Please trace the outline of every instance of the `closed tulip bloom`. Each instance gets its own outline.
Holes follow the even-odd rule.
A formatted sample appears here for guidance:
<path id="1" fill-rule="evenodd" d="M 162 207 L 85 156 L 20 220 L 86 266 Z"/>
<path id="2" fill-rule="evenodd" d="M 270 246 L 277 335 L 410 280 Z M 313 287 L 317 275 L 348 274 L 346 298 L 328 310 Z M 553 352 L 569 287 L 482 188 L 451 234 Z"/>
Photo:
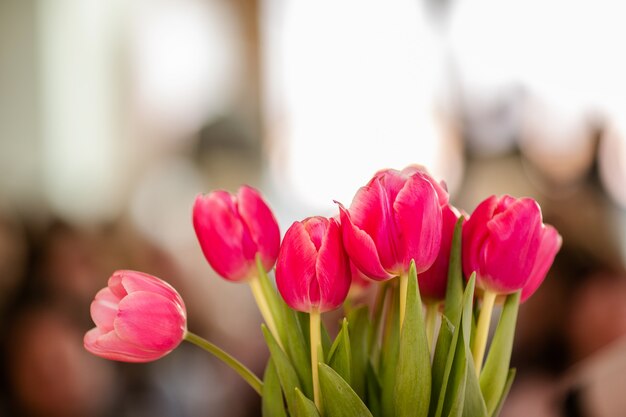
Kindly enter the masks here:
<path id="1" fill-rule="evenodd" d="M 337 220 L 317 216 L 308 218 L 300 222 L 296 221 L 286 232 L 280 250 L 276 267 L 276 281 L 279 292 L 285 301 L 291 308 L 304 312 L 318 311 L 323 312 L 338 308 L 344 301 L 350 288 L 351 274 L 349 259 L 343 247 L 340 228 Z"/>
<path id="2" fill-rule="evenodd" d="M 216 191 L 197 197 L 193 209 L 193 222 L 195 231 L 204 255 L 214 270 L 225 279 L 233 281 L 240 281 L 250 277 L 256 270 L 255 258 L 258 254 L 265 271 L 271 270 L 276 260 L 280 244 L 280 234 L 277 222 L 272 212 L 256 190 L 248 186 L 242 186 L 235 196 L 225 191 Z"/>
<path id="3" fill-rule="evenodd" d="M 179 345 L 186 333 L 186 310 L 180 295 L 167 283 L 153 276 L 139 272 L 124 270 L 114 273 L 109 279 L 107 287 L 99 291 L 91 305 L 91 314 L 96 326 L 85 334 L 84 345 L 87 350 L 96 355 L 108 359 L 129 362 L 148 362 L 161 358 Z"/>
<path id="4" fill-rule="evenodd" d="M 370 278 L 378 280 L 386 280 L 408 271 L 411 260 L 415 260 L 416 268 L 418 274 L 428 269 L 436 259 L 441 244 L 442 226 L 442 209 L 448 202 L 448 192 L 419 166 L 410 166 L 401 171 L 390 169 L 379 171 L 366 186 L 359 188 L 348 211 L 340 204 L 340 213 L 344 243 L 347 251 L 357 268 Z"/>
<path id="5" fill-rule="evenodd" d="M 421 296 L 428 301 L 433 302 L 444 300 L 447 286 L 451 247 L 455 226 L 460 216 L 458 210 L 450 205 L 446 205 L 442 211 L 442 236 L 440 249 L 436 259 L 430 268 L 418 276 L 420 292 Z"/>
<path id="6" fill-rule="evenodd" d="M 533 293 L 543 280 L 561 244 L 561 238 L 555 229 L 551 226 L 543 224 L 541 211 L 536 201 L 530 198 L 517 199 L 506 195 L 501 197 L 492 196 L 480 203 L 463 228 L 463 267 L 466 277 L 475 271 L 477 275 L 477 285 L 483 289 L 498 294 L 509 294 L 528 287 L 527 294 Z"/>

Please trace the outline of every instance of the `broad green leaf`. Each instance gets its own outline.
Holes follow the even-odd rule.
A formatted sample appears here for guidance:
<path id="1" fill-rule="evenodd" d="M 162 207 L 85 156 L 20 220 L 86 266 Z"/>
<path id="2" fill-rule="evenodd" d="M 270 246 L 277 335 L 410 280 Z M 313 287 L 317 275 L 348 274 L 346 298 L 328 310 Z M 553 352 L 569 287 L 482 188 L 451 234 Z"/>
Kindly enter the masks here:
<path id="1" fill-rule="evenodd" d="M 287 417 L 283 396 L 279 380 L 271 357 L 268 361 L 264 375 L 264 382 L 262 394 L 262 417 Z"/>
<path id="2" fill-rule="evenodd" d="M 493 414 L 499 402 L 508 377 L 510 360 L 514 337 L 520 298 L 520 293 L 519 292 L 507 296 L 496 330 L 493 337 L 485 365 L 480 376 L 480 387 L 483 394 L 489 415 Z"/>
<path id="3" fill-rule="evenodd" d="M 442 393 L 440 398 L 445 400 L 439 402 L 443 405 L 438 410 L 438 416 L 442 415 L 450 417 L 461 417 L 463 413 L 468 368 L 466 355 L 462 333 L 459 327 L 455 333 L 456 339 L 456 346 L 454 350 L 450 349 L 452 357 L 452 365 L 449 374 L 448 385 L 445 392 Z"/>
<path id="4" fill-rule="evenodd" d="M 347 319 L 343 318 L 342 327 L 328 353 L 326 362 L 349 384 L 351 384 L 351 346 Z"/>
<path id="5" fill-rule="evenodd" d="M 287 342 L 286 335 L 285 323 L 282 319 L 283 307 L 284 302 L 275 287 L 270 280 L 263 266 L 259 255 L 257 255 L 256 260 L 257 271 L 261 288 L 275 322 L 279 336 L 283 345 Z"/>
<path id="6" fill-rule="evenodd" d="M 426 333 L 424 316 L 414 261 L 412 261 L 409 269 L 405 319 L 401 329 L 398 360 L 396 371 L 395 389 L 394 398 L 397 417 L 424 417 L 428 415 L 431 390 L 431 375 L 430 350 Z"/>
<path id="7" fill-rule="evenodd" d="M 451 248 L 450 258 L 444 310 L 444 314 L 452 323 L 456 323 L 460 318 L 462 310 L 463 290 L 463 279 L 461 258 L 462 248 L 462 227 L 464 220 L 462 216 L 456 223 Z"/>
<path id="8" fill-rule="evenodd" d="M 365 400 L 365 394 L 366 390 L 365 377 L 369 359 L 369 341 L 371 326 L 369 319 L 369 310 L 367 306 L 363 306 L 351 311 L 348 317 L 348 321 L 350 340 L 351 366 L 351 379 L 350 384 L 361 399 Z"/>
<path id="9" fill-rule="evenodd" d="M 328 352 L 330 349 L 332 344 L 332 340 L 326 327 L 323 320 L 321 320 L 321 342 L 323 350 L 323 352 Z"/>
<path id="10" fill-rule="evenodd" d="M 284 301 L 280 300 L 283 309 L 282 315 L 287 343 L 283 344 L 287 354 L 296 372 L 304 394 L 311 397 L 313 394 L 310 354 L 308 343 L 308 338 L 304 335 L 296 312 L 288 307 Z M 307 336 L 308 334 L 308 323 L 307 325 Z"/>
<path id="11" fill-rule="evenodd" d="M 386 417 L 395 417 L 394 402 L 394 397 L 396 372 L 398 357 L 400 335 L 399 326 L 399 292 L 397 286 L 390 284 L 384 332 L 382 344 L 380 352 L 380 363 L 379 367 L 380 371 L 381 399 L 381 405 L 382 415 Z"/>
<path id="12" fill-rule="evenodd" d="M 294 417 L 321 417 L 314 403 L 308 398 L 297 388 L 295 388 L 296 403 L 297 405 L 296 412 Z"/>
<path id="13" fill-rule="evenodd" d="M 301 389 L 296 372 L 290 362 L 287 356 L 280 347 L 265 325 L 262 325 L 262 329 L 264 337 L 269 348 L 272 360 L 275 366 L 276 372 L 285 397 L 290 415 L 295 415 L 295 411 L 297 406 L 295 392 L 295 388 Z"/>
<path id="14" fill-rule="evenodd" d="M 429 415 L 434 416 L 437 414 L 437 410 L 441 413 L 443 402 L 446 392 L 450 371 L 455 353 L 458 336 L 458 332 L 455 333 L 455 327 L 444 314 L 442 319 L 433 359 L 432 370 L 432 380 L 431 397 Z M 457 329 L 459 324 L 457 321 Z"/>
<path id="15" fill-rule="evenodd" d="M 497 417 L 500 413 L 506 399 L 508 395 L 516 375 L 516 370 L 517 369 L 513 368 L 509 370 L 506 382 L 501 396 L 499 402 L 497 406 L 492 414 L 492 417 Z"/>
<path id="16" fill-rule="evenodd" d="M 436 345 L 432 368 L 432 385 L 430 411 L 430 416 L 440 416 L 443 411 L 443 403 L 446 397 L 446 392 L 450 373 L 454 359 L 460 325 L 463 302 L 463 289 L 464 281 L 461 263 L 462 239 L 462 227 L 464 220 L 461 216 L 456 223 L 451 248 L 444 312 Z"/>
<path id="17" fill-rule="evenodd" d="M 475 272 L 471 276 L 465 291 L 461 325 L 461 336 L 463 341 L 466 360 L 467 372 L 466 384 L 464 401 L 463 416 L 468 417 L 487 417 L 488 413 L 482 395 L 479 382 L 474 367 L 474 363 L 471 350 L 471 342 L 472 327 L 474 322 L 473 307 L 475 280 Z"/>
<path id="18" fill-rule="evenodd" d="M 362 417 L 373 416 L 359 397 L 344 379 L 327 365 L 319 363 L 319 374 L 321 394 L 323 401 L 322 405 L 323 409 L 324 417 Z"/>

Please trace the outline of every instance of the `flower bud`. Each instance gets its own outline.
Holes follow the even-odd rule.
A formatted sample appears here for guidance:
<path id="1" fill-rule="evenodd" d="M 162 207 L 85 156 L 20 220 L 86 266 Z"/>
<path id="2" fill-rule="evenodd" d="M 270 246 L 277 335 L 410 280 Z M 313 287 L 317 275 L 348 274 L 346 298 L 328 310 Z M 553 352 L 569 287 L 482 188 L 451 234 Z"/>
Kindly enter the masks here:
<path id="1" fill-rule="evenodd" d="M 447 286 L 450 255 L 455 226 L 460 216 L 458 210 L 450 205 L 446 205 L 442 211 L 442 236 L 440 249 L 435 261 L 429 269 L 418 275 L 420 293 L 423 298 L 429 301 L 439 301 L 444 300 Z"/>
<path id="2" fill-rule="evenodd" d="M 323 312 L 335 309 L 343 303 L 347 295 L 351 281 L 351 274 L 349 260 L 342 243 L 340 227 L 337 220 L 317 216 L 308 218 L 300 222 L 294 222 L 285 234 L 278 257 L 276 269 L 276 281 L 279 292 L 287 304 L 293 309 L 305 312 L 316 310 Z"/>
<path id="3" fill-rule="evenodd" d="M 506 195 L 500 198 L 492 196 L 479 204 L 463 228 L 463 269 L 467 277 L 476 270 L 477 276 L 477 285 L 483 289 L 499 294 L 509 294 L 526 288 L 526 299 L 541 284 L 561 245 L 561 238 L 555 229 L 551 226 L 543 224 L 540 208 L 536 201 L 530 198 L 517 199 Z"/>
<path id="4" fill-rule="evenodd" d="M 161 358 L 178 346 L 186 332 L 186 311 L 182 298 L 169 284 L 153 276 L 139 272 L 124 270 L 115 272 L 109 279 L 107 287 L 99 291 L 91 305 L 91 315 L 96 327 L 88 331 L 84 337 L 84 347 L 95 355 L 108 359 L 129 362 L 148 362 Z"/>
<path id="5" fill-rule="evenodd" d="M 428 269 L 433 263 L 439 251 L 442 229 L 442 207 L 448 203 L 448 192 L 429 176 L 421 167 L 411 166 L 401 171 L 389 169 L 378 172 L 368 184 L 360 189 L 355 196 L 349 210 L 340 205 L 340 212 L 344 244 L 351 259 L 359 270 L 372 279 L 385 280 L 408 271 L 411 260 L 415 261 L 418 274 Z"/>
<path id="6" fill-rule="evenodd" d="M 258 253 L 265 271 L 271 270 L 276 260 L 280 243 L 280 234 L 277 222 L 272 212 L 256 190 L 248 186 L 241 186 L 236 196 L 224 191 L 214 191 L 207 195 L 199 195 L 196 199 L 193 209 L 193 222 L 195 231 L 204 255 L 214 270 L 224 278 L 233 281 L 243 280 L 254 274 L 256 269 L 255 258 Z"/>

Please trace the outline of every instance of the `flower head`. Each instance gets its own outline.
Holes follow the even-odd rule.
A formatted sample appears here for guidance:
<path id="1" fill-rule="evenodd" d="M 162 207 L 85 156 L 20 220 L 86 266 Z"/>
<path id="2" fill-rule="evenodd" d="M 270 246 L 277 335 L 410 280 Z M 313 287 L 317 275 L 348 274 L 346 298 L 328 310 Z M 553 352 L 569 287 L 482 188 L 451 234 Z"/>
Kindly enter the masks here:
<path id="1" fill-rule="evenodd" d="M 96 326 L 85 334 L 84 345 L 87 350 L 96 355 L 108 359 L 129 362 L 147 362 L 161 358 L 178 346 L 186 333 L 186 311 L 182 298 L 169 284 L 153 276 L 135 271 L 122 270 L 114 273 L 109 279 L 107 287 L 99 291 L 91 305 L 91 314 Z"/>
<path id="2" fill-rule="evenodd" d="M 518 199 L 505 195 L 499 198 L 493 195 L 478 205 L 463 228 L 463 267 L 466 277 L 475 271 L 477 275 L 477 285 L 483 289 L 499 294 L 508 294 L 524 289 L 526 299 L 541 284 L 561 245 L 561 237 L 552 226 L 543 224 L 541 212 L 537 202 L 530 198 L 522 198 Z"/>
<path id="3" fill-rule="evenodd" d="M 197 197 L 193 208 L 193 222 L 197 237 L 204 254 L 209 263 L 217 273 L 226 279 L 233 281 L 239 281 L 250 277 L 256 269 L 255 260 L 258 253 L 262 264 L 266 271 L 270 271 L 276 260 L 280 244 L 280 234 L 277 222 L 272 212 L 256 190 L 247 186 L 241 186 L 236 196 L 224 191 L 214 191 L 207 195 L 201 195 Z"/>
<path id="4" fill-rule="evenodd" d="M 415 260 L 418 274 L 428 269 L 434 262 L 441 244 L 442 222 L 441 209 L 448 203 L 448 194 L 444 187 L 431 178 L 422 167 L 410 166 L 401 171 L 390 169 L 379 171 L 355 196 L 349 210 L 340 205 L 340 213 L 344 243 L 351 259 L 359 270 L 372 279 L 384 280 L 408 271 L 411 260 Z"/>
<path id="5" fill-rule="evenodd" d="M 295 221 L 287 231 L 283 240 L 278 258 L 276 269 L 276 281 L 278 289 L 286 303 L 293 309 L 305 312 L 316 310 L 323 312 L 335 309 L 341 305 L 347 296 L 351 281 L 351 273 L 349 260 L 343 246 L 341 236 L 340 227 L 336 219 L 317 216 L 307 218 L 301 222 Z"/>

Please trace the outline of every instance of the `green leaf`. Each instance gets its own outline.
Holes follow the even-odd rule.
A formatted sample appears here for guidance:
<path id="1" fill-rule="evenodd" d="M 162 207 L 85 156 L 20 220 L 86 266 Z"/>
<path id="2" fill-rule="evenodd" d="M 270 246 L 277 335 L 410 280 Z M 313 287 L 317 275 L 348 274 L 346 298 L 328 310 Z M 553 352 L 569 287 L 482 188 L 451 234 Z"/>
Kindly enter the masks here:
<path id="1" fill-rule="evenodd" d="M 373 416 L 360 398 L 343 378 L 327 365 L 319 363 L 319 369 L 320 387 L 323 400 L 324 417 L 362 417 Z"/>
<path id="2" fill-rule="evenodd" d="M 271 313 L 275 320 L 275 322 L 279 336 L 284 345 L 286 341 L 286 334 L 285 323 L 281 319 L 283 312 L 283 306 L 284 302 L 269 278 L 261 261 L 260 255 L 256 255 L 256 261 L 257 271 L 259 278 L 261 289 L 269 307 Z"/>
<path id="3" fill-rule="evenodd" d="M 489 351 L 486 362 L 480 376 L 480 387 L 483 394 L 489 415 L 493 415 L 502 396 L 503 390 L 506 384 L 509 372 L 509 367 L 514 337 L 520 298 L 520 293 L 519 292 L 507 296 Z"/>
<path id="4" fill-rule="evenodd" d="M 443 404 L 445 397 L 450 373 L 455 353 L 458 336 L 458 331 L 455 332 L 455 327 L 445 315 L 443 315 L 434 355 L 432 367 L 432 382 L 431 397 L 429 415 L 434 416 L 441 415 Z M 459 325 L 458 321 L 456 329 Z"/>
<path id="5" fill-rule="evenodd" d="M 332 340 L 326 327 L 323 320 L 321 322 L 321 345 L 322 343 L 323 352 L 328 352 L 330 349 L 332 344 Z"/>
<path id="6" fill-rule="evenodd" d="M 366 395 L 367 401 L 364 401 L 367 405 L 373 416 L 378 417 L 383 417 L 382 411 L 381 398 L 381 387 L 378 376 L 376 374 L 372 364 L 368 361 L 366 372 Z"/>
<path id="7" fill-rule="evenodd" d="M 517 369 L 513 368 L 509 370 L 506 382 L 501 396 L 499 402 L 497 406 L 492 414 L 492 417 L 497 417 L 500 413 L 506 399 L 508 395 L 516 375 L 516 370 Z"/>
<path id="8" fill-rule="evenodd" d="M 463 290 L 463 279 L 461 259 L 462 247 L 462 225 L 464 221 L 463 216 L 456 222 L 451 248 L 450 258 L 444 310 L 444 314 L 452 323 L 456 323 L 460 318 L 462 310 Z"/>
<path id="9" fill-rule="evenodd" d="M 274 364 L 283 393 L 284 393 L 290 415 L 295 415 L 295 411 L 297 406 L 295 392 L 295 388 L 301 389 L 296 372 L 290 362 L 287 356 L 280 347 L 267 327 L 263 324 L 262 327 L 263 334 L 270 351 L 271 357 Z"/>
<path id="10" fill-rule="evenodd" d="M 382 344 L 380 352 L 380 367 L 381 403 L 382 415 L 386 417 L 395 417 L 394 400 L 394 395 L 400 336 L 399 325 L 399 292 L 397 286 L 390 284 L 384 331 Z"/>
<path id="11" fill-rule="evenodd" d="M 350 384 L 361 399 L 366 400 L 365 394 L 366 390 L 365 378 L 369 359 L 369 341 L 371 326 L 369 319 L 369 311 L 368 306 L 363 306 L 351 311 L 348 316 L 348 321 L 350 340 L 351 372 L 350 371 L 351 379 Z"/>
<path id="12" fill-rule="evenodd" d="M 475 282 L 475 272 L 470 277 L 464 296 L 463 308 L 461 326 L 461 334 L 463 342 L 467 369 L 466 386 L 464 399 L 463 416 L 468 417 L 487 417 L 488 413 L 481 393 L 479 381 L 474 368 L 474 364 L 470 344 L 473 322 L 474 324 L 473 306 Z"/>
<path id="13" fill-rule="evenodd" d="M 297 404 L 295 416 L 293 417 L 321 417 L 314 403 L 308 398 L 297 388 L 295 388 L 296 404 Z"/>
<path id="14" fill-rule="evenodd" d="M 428 415 L 431 389 L 431 370 L 429 345 L 426 333 L 424 317 L 414 261 L 412 261 L 409 269 L 405 319 L 401 329 L 398 362 L 396 366 L 395 391 L 394 395 L 396 412 L 397 417 L 424 417 Z"/>
<path id="15" fill-rule="evenodd" d="M 308 343 L 308 339 L 304 335 L 296 312 L 288 307 L 281 299 L 283 309 L 282 318 L 284 325 L 286 338 L 287 342 L 283 344 L 287 354 L 296 372 L 304 394 L 312 397 L 313 393 L 310 354 Z M 307 325 L 307 336 L 308 334 L 308 323 Z"/>
<path id="16" fill-rule="evenodd" d="M 348 326 L 348 322 L 346 318 L 343 318 L 342 327 L 328 353 L 326 362 L 349 384 L 351 384 L 351 347 Z"/>
<path id="17" fill-rule="evenodd" d="M 279 379 L 272 359 L 270 358 L 267 364 L 264 375 L 264 383 L 262 393 L 262 417 L 287 417 L 284 401 Z"/>

